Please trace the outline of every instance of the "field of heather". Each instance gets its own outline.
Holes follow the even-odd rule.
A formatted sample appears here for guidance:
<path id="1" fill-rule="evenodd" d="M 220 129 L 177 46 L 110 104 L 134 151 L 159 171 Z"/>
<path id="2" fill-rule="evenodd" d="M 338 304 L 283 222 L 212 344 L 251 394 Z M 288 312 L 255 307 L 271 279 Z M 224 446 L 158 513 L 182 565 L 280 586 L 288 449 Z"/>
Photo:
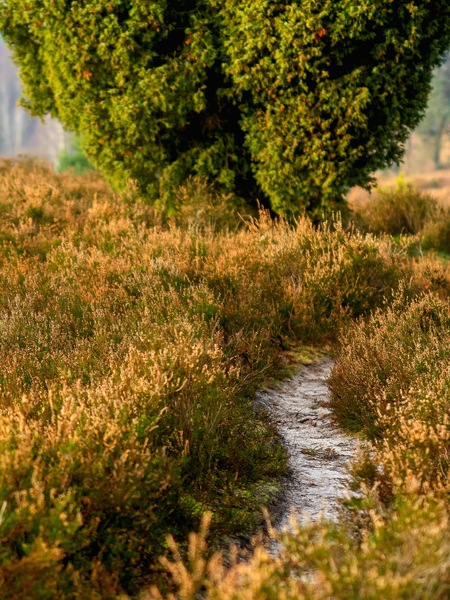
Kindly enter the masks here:
<path id="1" fill-rule="evenodd" d="M 448 250 L 448 210 L 411 186 L 400 186 L 377 197 L 381 205 L 388 193 L 392 213 L 355 208 L 353 227 L 338 218 L 317 227 L 305 217 L 293 223 L 236 210 L 222 197 L 196 182 L 179 191 L 184 206 L 177 217 L 166 217 L 144 202 L 133 188 L 114 194 L 98 174 L 58 174 L 39 163 L 3 161 L 0 165 L 0 450 L 0 585 L 7 599 L 99 598 L 268 599 L 447 598 L 450 592 L 450 533 L 448 515 L 450 448 L 450 322 Z M 257 544 L 246 562 L 235 562 L 224 550 L 228 538 L 257 530 L 263 521 L 263 509 L 278 495 L 287 457 L 274 423 L 253 401 L 256 390 L 290 374 L 301 354 L 331 353 L 336 361 L 330 379 L 331 405 L 340 426 L 368 441 L 370 451 L 360 454 L 351 466 L 353 486 L 359 493 L 343 507 L 339 521 L 297 526 L 292 533 L 278 534 L 282 550 L 276 557 Z"/>

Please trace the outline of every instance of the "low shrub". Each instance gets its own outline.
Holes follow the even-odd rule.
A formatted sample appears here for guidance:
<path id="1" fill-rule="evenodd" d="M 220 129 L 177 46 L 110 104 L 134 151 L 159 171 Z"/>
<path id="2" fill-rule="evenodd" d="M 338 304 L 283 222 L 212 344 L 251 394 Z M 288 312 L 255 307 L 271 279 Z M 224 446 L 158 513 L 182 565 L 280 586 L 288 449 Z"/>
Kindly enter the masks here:
<path id="1" fill-rule="evenodd" d="M 331 378 L 332 402 L 337 417 L 343 425 L 363 432 L 374 438 L 373 452 L 365 457 L 360 466 L 354 467 L 357 478 L 363 485 L 375 487 L 379 490 L 381 499 L 387 504 L 407 493 L 447 498 L 450 490 L 450 302 L 429 293 L 406 303 L 403 294 L 398 295 L 392 306 L 371 316 L 368 322 L 351 326 L 342 343 Z"/>
<path id="2" fill-rule="evenodd" d="M 416 245 L 425 250 L 434 250 L 445 253 L 450 255 L 450 212 L 448 208 L 440 205 L 434 197 L 429 194 L 415 188 L 412 184 L 399 180 L 396 187 L 378 189 L 374 196 L 352 206 L 352 216 L 356 225 L 360 230 L 377 234 L 388 234 L 396 236 L 403 234 L 416 235 Z"/>
<path id="3" fill-rule="evenodd" d="M 341 339 L 337 360 L 330 378 L 331 402 L 334 413 L 343 426 L 354 431 L 362 430 L 371 437 L 380 435 L 383 422 L 382 417 L 392 403 L 401 402 L 401 394 L 407 390 L 417 381 L 426 377 L 439 378 L 450 357 L 450 311 L 449 302 L 431 293 L 412 300 L 401 291 L 395 298 L 392 304 L 376 311 L 366 323 L 362 321 L 350 325 L 348 330 Z"/>
<path id="4" fill-rule="evenodd" d="M 416 189 L 412 184 L 399 180 L 396 187 L 378 188 L 373 197 L 353 208 L 354 216 L 357 223 L 362 229 L 376 234 L 385 233 L 392 235 L 407 234 L 417 234 L 422 231 L 426 223 L 435 219 L 438 212 L 438 205 L 436 200 L 429 194 Z"/>
<path id="5" fill-rule="evenodd" d="M 350 325 L 342 335 L 336 363 L 331 380 L 333 407 L 342 423 L 373 438 L 373 444 L 364 448 L 352 466 L 353 486 L 357 494 L 345 502 L 338 523 L 320 522 L 310 525 L 292 524 L 292 531 L 282 533 L 270 532 L 279 540 L 279 553 L 275 556 L 260 544 L 256 544 L 246 561 L 209 552 L 205 540 L 207 519 L 198 535 L 191 535 L 187 560 L 172 539 L 168 540 L 173 557 L 161 559 L 173 586 L 173 594 L 164 594 L 153 585 L 143 597 L 149 600 L 175 599 L 192 600 L 200 596 L 210 600 L 261 599 L 280 600 L 371 599 L 376 600 L 421 598 L 429 600 L 446 600 L 450 594 L 450 521 L 449 517 L 450 467 L 450 303 L 431 292 L 412 299 L 402 290 L 396 294 L 392 304 L 376 311 L 366 320 Z"/>
<path id="6" fill-rule="evenodd" d="M 449 565 L 450 549 L 449 518 L 444 501 L 422 501 L 403 500 L 389 516 L 376 511 L 373 505 L 370 509 L 370 525 L 360 532 L 360 537 L 355 537 L 353 530 L 327 523 L 305 526 L 294 525 L 292 532 L 279 535 L 281 551 L 276 557 L 261 546 L 256 546 L 247 560 L 231 564 L 220 554 L 211 555 L 205 542 L 205 528 L 198 534 L 191 535 L 188 555 L 190 560 L 184 560 L 176 544 L 170 541 L 174 559 L 162 561 L 174 585 L 175 593 L 163 594 L 154 586 L 141 596 L 146 600 L 194 600 L 199 597 L 210 600 L 326 600 L 330 598 L 341 600 L 371 599 L 376 600 L 404 600 L 408 599 L 446 600 L 450 594 Z"/>
<path id="7" fill-rule="evenodd" d="M 450 255 L 450 210 L 447 208 L 441 207 L 433 218 L 431 218 L 425 223 L 423 228 L 420 233 L 420 236 L 424 249 L 433 249 Z"/>

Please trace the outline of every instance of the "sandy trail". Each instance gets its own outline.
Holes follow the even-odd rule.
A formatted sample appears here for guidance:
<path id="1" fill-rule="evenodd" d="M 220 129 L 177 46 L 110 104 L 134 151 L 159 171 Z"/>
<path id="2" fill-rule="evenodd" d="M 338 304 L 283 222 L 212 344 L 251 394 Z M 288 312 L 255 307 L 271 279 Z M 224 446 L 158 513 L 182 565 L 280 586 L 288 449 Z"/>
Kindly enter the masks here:
<path id="1" fill-rule="evenodd" d="M 257 401 L 265 407 L 280 433 L 283 443 L 289 454 L 289 474 L 284 481 L 284 496 L 273 511 L 274 525 L 280 530 L 288 528 L 291 515 L 295 512 L 300 522 L 315 521 L 321 516 L 327 519 L 337 519 L 338 499 L 346 495 L 348 477 L 346 469 L 350 459 L 355 456 L 357 445 L 354 439 L 346 435 L 333 423 L 328 405 L 329 393 L 327 382 L 333 364 L 331 359 L 326 358 L 310 366 L 304 367 L 291 379 L 283 382 L 273 388 L 258 392 Z"/>

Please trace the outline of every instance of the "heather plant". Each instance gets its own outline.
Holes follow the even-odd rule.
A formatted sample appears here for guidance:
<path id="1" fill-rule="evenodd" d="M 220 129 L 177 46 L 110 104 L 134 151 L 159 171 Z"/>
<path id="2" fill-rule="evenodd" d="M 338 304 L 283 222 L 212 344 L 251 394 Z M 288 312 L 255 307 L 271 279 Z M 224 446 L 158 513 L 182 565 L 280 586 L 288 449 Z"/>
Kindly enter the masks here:
<path id="1" fill-rule="evenodd" d="M 403 495 L 408 489 L 418 495 L 431 494 L 448 498 L 450 491 L 450 404 L 449 400 L 450 378 L 448 360 L 446 365 L 441 363 L 442 369 L 440 373 L 427 374 L 421 377 L 417 377 L 411 385 L 400 393 L 396 403 L 391 403 L 379 418 L 381 426 L 385 432 L 383 442 L 377 446 L 377 455 L 373 457 L 373 461 L 383 464 L 384 474 L 378 472 L 373 482 L 379 485 L 390 486 L 392 494 Z"/>
<path id="2" fill-rule="evenodd" d="M 356 471 L 364 484 L 378 487 L 383 502 L 390 503 L 408 493 L 448 498 L 450 476 L 449 366 L 450 312 L 448 297 L 441 299 L 431 292 L 406 303 L 403 293 L 397 296 L 392 306 L 371 316 L 368 322 L 351 326 L 339 352 L 339 356 L 331 377 L 332 402 L 337 416 L 343 424 L 375 437 L 375 452 L 366 456 Z"/>
<path id="3" fill-rule="evenodd" d="M 184 560 L 179 548 L 173 540 L 168 540 L 173 558 L 161 560 L 174 584 L 175 592 L 164 594 L 154 586 L 141 596 L 146 600 L 194 600 L 200 596 L 212 600 L 325 600 L 331 597 L 340 600 L 381 599 L 404 600 L 412 598 L 432 600 L 446 600 L 450 591 L 449 571 L 450 529 L 447 507 L 443 501 L 410 501 L 402 501 L 390 516 L 377 510 L 373 501 L 369 511 L 369 524 L 359 531 L 360 537 L 355 537 L 353 529 L 329 523 L 301 526 L 294 523 L 292 532 L 283 534 L 271 533 L 279 539 L 281 549 L 279 555 L 275 556 L 258 543 L 246 561 L 235 561 L 218 553 L 210 554 L 205 539 L 207 520 L 198 534 L 191 534 L 189 544 L 188 559 Z"/>
<path id="4" fill-rule="evenodd" d="M 401 291 L 391 305 L 376 311 L 367 322 L 352 323 L 342 340 L 338 360 L 331 376 L 332 404 L 335 414 L 345 426 L 357 431 L 362 429 L 372 435 L 377 435 L 382 424 L 380 417 L 396 401 L 403 406 L 400 395 L 418 380 L 423 378 L 440 379 L 449 359 L 450 319 L 448 299 L 441 299 L 434 294 L 426 294 L 412 301 Z"/>
<path id="5" fill-rule="evenodd" d="M 198 535 L 191 534 L 187 559 L 173 539 L 169 538 L 170 557 L 160 559 L 173 585 L 173 592 L 163 593 L 154 585 L 142 597 L 154 600 L 195 599 L 198 595 L 213 600 L 249 599 L 283 599 L 370 598 L 374 600 L 417 598 L 445 600 L 450 592 L 450 526 L 448 508 L 450 488 L 450 355 L 450 317 L 448 267 L 429 258 L 415 263 L 415 284 L 429 291 L 417 294 L 409 287 L 400 286 L 394 296 L 365 319 L 348 322 L 341 332 L 336 361 L 330 380 L 334 413 L 343 426 L 370 438 L 373 444 L 364 447 L 351 467 L 355 496 L 345 501 L 338 523 L 319 522 L 309 525 L 294 523 L 292 532 L 271 532 L 280 542 L 280 553 L 275 557 L 258 541 L 246 561 L 237 560 L 237 554 L 210 553 L 205 540 L 207 519 Z"/>
<path id="6" fill-rule="evenodd" d="M 237 560 L 237 552 L 226 555 L 209 551 L 205 539 L 208 522 L 206 518 L 199 533 L 191 535 L 186 559 L 173 539 L 169 538 L 170 557 L 160 559 L 173 585 L 173 592 L 163 593 L 154 585 L 142 596 L 151 600 L 195 599 L 199 596 L 212 600 L 307 599 L 324 600 L 328 598 L 348 599 L 399 600 L 414 598 L 444 600 L 450 593 L 450 525 L 448 507 L 450 488 L 450 388 L 449 351 L 450 317 L 448 295 L 442 298 L 431 292 L 412 298 L 402 290 L 395 295 L 392 303 L 374 312 L 369 318 L 350 325 L 342 334 L 335 367 L 331 378 L 332 402 L 336 415 L 344 425 L 373 438 L 373 445 L 363 448 L 352 467 L 353 487 L 357 494 L 345 501 L 338 523 L 322 522 L 301 525 L 293 521 L 291 532 L 270 532 L 279 542 L 279 553 L 275 556 L 258 540 L 246 560 Z"/>
<path id="7" fill-rule="evenodd" d="M 445 253 L 450 253 L 450 213 L 448 208 L 440 204 L 433 196 L 414 187 L 411 183 L 405 182 L 403 178 L 399 178 L 395 187 L 389 187 L 377 189 L 376 193 L 368 199 L 354 203 L 352 207 L 352 218 L 360 230 L 377 234 L 389 234 L 395 236 L 416 236 L 416 245 L 424 250 L 433 250 Z"/>
<path id="8" fill-rule="evenodd" d="M 184 226 L 164 219 L 131 188 L 122 196 L 114 195 L 96 173 L 83 177 L 53 173 L 43 165 L 12 162 L 0 164 L 0 198 L 2 217 L 0 229 L 0 404 L 2 412 L 0 481 L 1 582 L 11 598 L 34 597 L 86 597 L 90 592 L 111 598 L 122 589 L 133 592 L 141 585 L 165 547 L 165 532 L 182 537 L 197 526 L 205 509 L 212 511 L 212 545 L 222 536 L 253 527 L 261 516 L 261 508 L 276 493 L 278 478 L 285 468 L 285 457 L 273 428 L 251 403 L 253 391 L 266 379 L 280 374 L 286 367 L 281 351 L 306 342 L 323 343 L 334 339 L 343 325 L 381 305 L 406 277 L 410 295 L 431 280 L 425 271 L 413 278 L 413 265 L 406 252 L 390 238 L 379 239 L 344 230 L 338 219 L 317 229 L 306 217 L 293 224 L 272 220 L 267 213 L 235 222 L 224 198 L 213 199 L 209 190 L 198 188 L 194 207 L 200 206 L 199 194 L 204 194 L 208 215 L 218 205 L 221 221 L 196 216 Z"/>
<path id="9" fill-rule="evenodd" d="M 366 230 L 377 234 L 384 233 L 393 235 L 406 234 L 419 234 L 427 223 L 433 221 L 439 213 L 437 201 L 432 196 L 417 189 L 412 184 L 399 179 L 396 186 L 377 189 L 374 196 L 356 206 L 354 212 L 357 224 Z"/>
<path id="10" fill-rule="evenodd" d="M 421 236 L 422 243 L 425 249 L 433 249 L 450 255 L 450 210 L 445 207 L 440 207 L 435 216 L 426 222 L 421 232 Z"/>

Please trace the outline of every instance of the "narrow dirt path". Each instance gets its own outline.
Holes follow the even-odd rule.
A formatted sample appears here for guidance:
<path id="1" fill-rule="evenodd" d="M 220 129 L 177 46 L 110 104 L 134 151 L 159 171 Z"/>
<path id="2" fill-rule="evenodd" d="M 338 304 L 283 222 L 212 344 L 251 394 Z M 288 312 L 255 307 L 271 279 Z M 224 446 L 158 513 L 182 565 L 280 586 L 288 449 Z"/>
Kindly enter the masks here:
<path id="1" fill-rule="evenodd" d="M 273 511 L 274 525 L 281 530 L 289 526 L 289 521 L 293 510 L 301 522 L 317 520 L 321 516 L 327 519 L 337 519 L 338 499 L 345 495 L 347 478 L 346 467 L 350 459 L 355 455 L 357 446 L 356 441 L 342 432 L 332 421 L 330 409 L 328 408 L 329 394 L 327 383 L 333 364 L 331 359 L 326 358 L 312 365 L 304 367 L 290 379 L 281 383 L 275 387 L 258 393 L 257 399 L 268 411 L 279 432 L 289 455 L 289 473 L 284 482 L 284 495 Z"/>

